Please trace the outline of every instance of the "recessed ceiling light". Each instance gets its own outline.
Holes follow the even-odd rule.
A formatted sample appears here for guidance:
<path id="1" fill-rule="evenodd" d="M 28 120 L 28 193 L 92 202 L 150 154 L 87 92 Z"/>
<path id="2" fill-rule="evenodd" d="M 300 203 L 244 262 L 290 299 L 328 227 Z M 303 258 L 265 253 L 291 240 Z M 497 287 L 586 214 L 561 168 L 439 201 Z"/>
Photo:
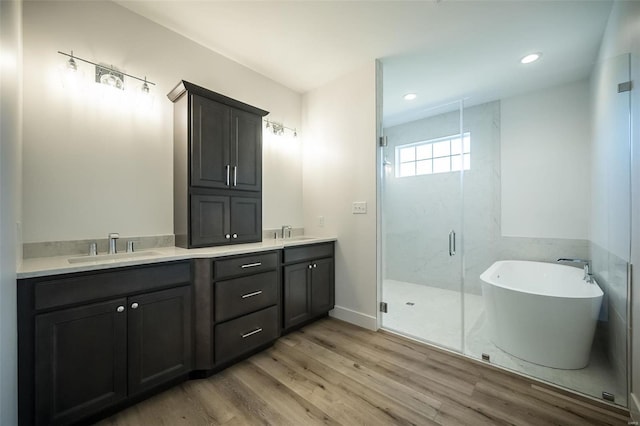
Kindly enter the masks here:
<path id="1" fill-rule="evenodd" d="M 542 55 L 542 53 L 532 53 L 523 57 L 520 61 L 523 64 L 528 64 L 537 61 Z"/>
<path id="2" fill-rule="evenodd" d="M 410 101 L 416 99 L 417 95 L 414 93 L 409 93 L 405 95 L 404 94 L 404 99 L 408 101 Z"/>

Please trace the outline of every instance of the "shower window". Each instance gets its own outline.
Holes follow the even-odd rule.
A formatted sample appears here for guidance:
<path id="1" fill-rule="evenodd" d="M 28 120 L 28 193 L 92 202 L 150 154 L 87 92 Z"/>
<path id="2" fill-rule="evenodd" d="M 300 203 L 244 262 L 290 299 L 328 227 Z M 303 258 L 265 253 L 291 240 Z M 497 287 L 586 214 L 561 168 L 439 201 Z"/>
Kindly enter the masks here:
<path id="1" fill-rule="evenodd" d="M 431 140 L 397 146 L 395 150 L 396 166 L 396 177 L 403 177 L 451 172 L 463 170 L 470 170 L 471 160 L 470 144 L 471 140 L 470 133 L 463 133 L 462 139 L 459 134 Z"/>

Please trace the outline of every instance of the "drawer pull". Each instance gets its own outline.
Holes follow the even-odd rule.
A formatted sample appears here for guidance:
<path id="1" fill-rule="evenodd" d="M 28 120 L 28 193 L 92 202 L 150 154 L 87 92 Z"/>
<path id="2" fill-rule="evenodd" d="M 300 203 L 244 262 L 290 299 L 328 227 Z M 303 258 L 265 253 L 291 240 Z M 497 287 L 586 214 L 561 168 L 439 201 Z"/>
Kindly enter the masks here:
<path id="1" fill-rule="evenodd" d="M 249 298 L 255 296 L 262 294 L 262 293 L 261 289 L 260 291 L 256 291 L 251 293 L 245 294 L 241 296 L 243 300 L 244 299 Z"/>
<path id="2" fill-rule="evenodd" d="M 242 336 L 243 339 L 251 336 L 255 334 L 257 334 L 263 331 L 262 327 L 257 329 L 252 331 L 244 334 Z"/>
<path id="3" fill-rule="evenodd" d="M 260 266 L 263 264 L 260 262 L 256 262 L 254 263 L 247 264 L 241 265 L 242 270 L 243 269 L 250 268 Z"/>

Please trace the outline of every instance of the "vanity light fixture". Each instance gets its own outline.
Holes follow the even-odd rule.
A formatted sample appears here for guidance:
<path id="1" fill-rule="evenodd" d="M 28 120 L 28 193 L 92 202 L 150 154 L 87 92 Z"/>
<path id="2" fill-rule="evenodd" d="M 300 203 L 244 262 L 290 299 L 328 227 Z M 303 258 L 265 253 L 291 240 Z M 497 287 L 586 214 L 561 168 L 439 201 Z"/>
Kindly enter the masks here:
<path id="1" fill-rule="evenodd" d="M 409 93 L 404 95 L 404 100 L 411 101 L 417 98 L 417 94 L 413 93 Z"/>
<path id="2" fill-rule="evenodd" d="M 64 52 L 58 51 L 59 54 L 70 57 L 70 58 L 67 62 L 67 69 L 71 71 L 77 71 L 77 65 L 76 60 L 78 60 L 95 66 L 95 81 L 124 91 L 125 85 L 125 77 L 131 78 L 143 82 L 140 90 L 144 93 L 149 93 L 149 85 L 155 85 L 155 83 L 148 81 L 146 77 L 143 79 L 117 70 L 112 66 L 105 66 L 79 57 L 74 55 L 72 50 L 70 54 Z"/>
<path id="3" fill-rule="evenodd" d="M 528 64 L 537 61 L 542 55 L 542 53 L 538 52 L 534 53 L 532 53 L 527 55 L 522 58 L 521 58 L 520 62 L 523 64 Z"/>
<path id="4" fill-rule="evenodd" d="M 71 51 L 70 58 L 67 63 L 67 70 L 72 72 L 76 72 L 77 70 L 77 64 L 74 59 L 73 52 L 74 51 Z"/>
<path id="5" fill-rule="evenodd" d="M 280 123 L 266 119 L 264 119 L 265 124 L 265 128 L 270 130 L 274 135 L 284 135 L 285 130 L 292 131 L 293 137 L 297 137 L 297 128 L 292 128 L 285 126 L 281 123 Z"/>

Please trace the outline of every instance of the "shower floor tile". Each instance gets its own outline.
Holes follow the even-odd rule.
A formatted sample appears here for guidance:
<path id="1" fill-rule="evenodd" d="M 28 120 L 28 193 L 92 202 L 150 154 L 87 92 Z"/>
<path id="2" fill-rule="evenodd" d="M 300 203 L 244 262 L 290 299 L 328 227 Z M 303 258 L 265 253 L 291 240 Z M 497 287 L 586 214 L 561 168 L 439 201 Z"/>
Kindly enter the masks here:
<path id="1" fill-rule="evenodd" d="M 483 353 L 490 355 L 491 363 L 570 389 L 599 398 L 604 390 L 615 395 L 617 404 L 627 406 L 625 383 L 616 385 L 614 371 L 607 358 L 603 348 L 593 347 L 588 367 L 578 370 L 564 370 L 545 367 L 522 360 L 503 351 L 494 345 L 490 340 L 482 296 L 473 294 L 464 294 L 464 318 L 466 334 L 462 343 L 461 329 L 462 319 L 461 308 L 462 298 L 460 292 L 393 280 L 383 280 L 383 300 L 388 306 L 388 312 L 382 316 L 382 324 L 383 328 L 403 334 L 433 344 L 464 353 L 475 358 L 480 358 Z"/>

